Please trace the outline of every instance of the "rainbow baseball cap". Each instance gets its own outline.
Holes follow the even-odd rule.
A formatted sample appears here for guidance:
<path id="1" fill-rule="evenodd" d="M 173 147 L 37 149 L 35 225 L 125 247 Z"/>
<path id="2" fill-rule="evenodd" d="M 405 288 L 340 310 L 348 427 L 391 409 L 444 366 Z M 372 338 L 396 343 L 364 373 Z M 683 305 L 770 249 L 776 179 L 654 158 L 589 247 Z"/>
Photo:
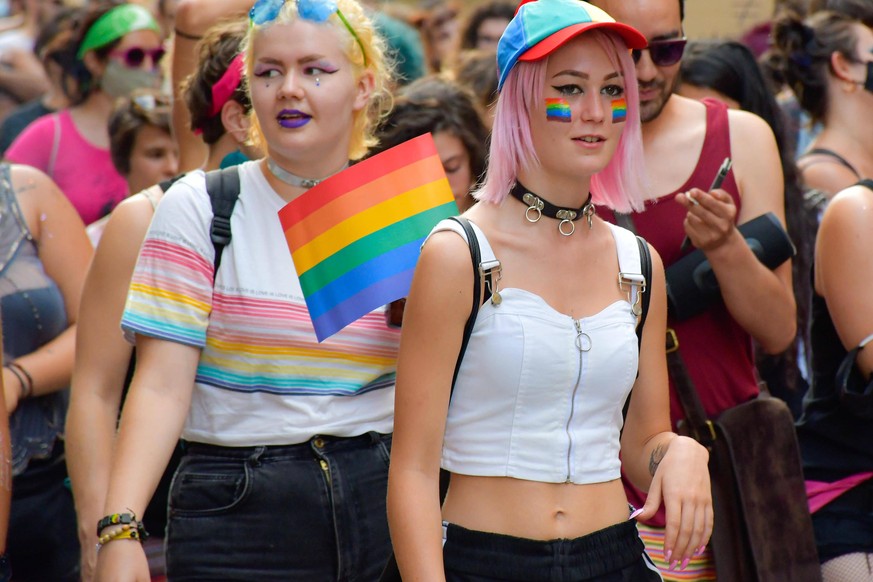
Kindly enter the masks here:
<path id="1" fill-rule="evenodd" d="M 633 27 L 616 21 L 603 10 L 581 0 L 523 0 L 519 6 L 514 17 L 505 30 L 498 43 L 497 58 L 499 77 L 498 90 L 501 89 L 509 73 L 518 61 L 534 61 L 544 58 L 570 40 L 586 31 L 599 28 L 614 31 L 622 37 L 630 49 L 643 49 L 648 45 L 645 36 Z"/>

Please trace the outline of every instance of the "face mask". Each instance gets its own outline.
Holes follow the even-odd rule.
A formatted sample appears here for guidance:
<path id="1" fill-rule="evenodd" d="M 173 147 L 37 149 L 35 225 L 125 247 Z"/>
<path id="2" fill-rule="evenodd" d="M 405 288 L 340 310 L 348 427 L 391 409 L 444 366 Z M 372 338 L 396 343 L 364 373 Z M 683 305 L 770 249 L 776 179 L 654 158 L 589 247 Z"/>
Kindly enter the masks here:
<path id="1" fill-rule="evenodd" d="M 159 87 L 160 78 L 157 72 L 141 69 L 131 69 L 114 60 L 110 59 L 104 72 L 101 82 L 101 89 L 111 97 L 116 98 L 128 96 L 135 90 L 148 88 L 155 89 Z"/>

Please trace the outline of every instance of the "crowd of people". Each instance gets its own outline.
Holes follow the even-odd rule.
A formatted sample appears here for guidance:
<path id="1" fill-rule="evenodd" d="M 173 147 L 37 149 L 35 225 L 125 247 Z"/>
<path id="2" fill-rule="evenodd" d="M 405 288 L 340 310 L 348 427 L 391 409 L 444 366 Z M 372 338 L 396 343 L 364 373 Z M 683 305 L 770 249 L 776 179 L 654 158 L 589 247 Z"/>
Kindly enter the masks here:
<path id="1" fill-rule="evenodd" d="M 719 564 L 710 536 L 725 535 L 714 519 L 709 450 L 687 431 L 679 382 L 692 384 L 709 419 L 768 393 L 785 401 L 793 414 L 823 582 L 873 581 L 873 351 L 873 314 L 868 291 L 873 282 L 873 135 L 863 121 L 873 113 L 873 5 L 867 0 L 777 1 L 766 43 L 686 38 L 684 0 L 115 0 L 11 0 L 0 18 L 0 334 L 2 345 L 0 432 L 0 581 L 293 580 L 717 580 Z M 385 305 L 319 342 L 277 212 L 322 181 L 427 132 L 431 135 L 459 216 L 436 223 L 423 245 L 400 322 L 387 319 Z M 769 266 L 738 228 L 766 213 L 789 234 L 795 256 Z M 711 291 L 681 267 L 696 252 L 718 290 Z"/>

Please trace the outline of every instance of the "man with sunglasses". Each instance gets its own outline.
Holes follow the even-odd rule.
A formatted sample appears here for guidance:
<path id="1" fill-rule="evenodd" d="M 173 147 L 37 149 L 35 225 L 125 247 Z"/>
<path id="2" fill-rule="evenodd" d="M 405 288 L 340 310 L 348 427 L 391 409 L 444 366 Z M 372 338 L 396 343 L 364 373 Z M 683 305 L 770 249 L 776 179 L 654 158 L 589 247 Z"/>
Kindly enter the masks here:
<path id="1" fill-rule="evenodd" d="M 782 170 L 774 137 L 766 122 L 747 112 L 730 110 L 716 100 L 703 103 L 672 94 L 677 82 L 685 41 L 682 23 L 684 12 L 682 0 L 590 0 L 620 21 L 633 26 L 647 36 L 649 48 L 634 52 L 639 91 L 645 161 L 651 190 L 645 212 L 630 215 L 635 227 L 659 252 L 667 269 L 695 248 L 701 249 L 711 265 L 721 291 L 721 301 L 713 302 L 703 313 L 680 321 L 671 313 L 667 326 L 675 332 L 681 357 L 710 419 L 723 411 L 758 396 L 752 339 L 767 353 L 778 353 L 790 346 L 796 331 L 796 306 L 791 286 L 790 261 L 771 271 L 757 259 L 735 226 L 770 211 L 784 223 Z M 670 557 L 663 554 L 664 517 L 663 512 L 641 529 L 651 557 L 661 566 L 665 579 L 670 581 Z M 715 573 L 708 550 L 703 552 L 683 570 L 683 580 L 715 580 Z M 675 425 L 685 415 L 676 395 L 674 380 L 671 373 L 671 417 Z M 729 157 L 734 163 L 720 188 L 711 188 L 722 161 Z M 644 495 L 628 487 L 629 502 L 638 507 L 642 506 Z"/>

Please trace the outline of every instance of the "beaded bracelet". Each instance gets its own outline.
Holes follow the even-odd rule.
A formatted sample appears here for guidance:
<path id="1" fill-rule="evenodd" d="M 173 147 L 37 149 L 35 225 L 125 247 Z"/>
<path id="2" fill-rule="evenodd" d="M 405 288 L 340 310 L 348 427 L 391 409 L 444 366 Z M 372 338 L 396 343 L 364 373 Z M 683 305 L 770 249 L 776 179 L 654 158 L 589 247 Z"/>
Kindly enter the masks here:
<path id="1" fill-rule="evenodd" d="M 124 531 L 133 530 L 139 533 L 139 539 L 143 540 L 147 539 L 149 535 L 145 529 L 142 521 L 137 520 L 135 513 L 132 512 L 128 513 L 118 513 L 107 515 L 99 520 L 97 526 L 97 535 L 99 539 L 104 529 L 113 525 L 122 525 L 123 527 L 116 531 Z"/>
<path id="2" fill-rule="evenodd" d="M 129 524 L 125 524 L 118 529 L 99 537 L 96 546 L 96 551 L 99 552 L 102 547 L 113 541 L 125 539 L 142 542 L 147 536 L 143 529 L 141 534 L 139 529 Z"/>

